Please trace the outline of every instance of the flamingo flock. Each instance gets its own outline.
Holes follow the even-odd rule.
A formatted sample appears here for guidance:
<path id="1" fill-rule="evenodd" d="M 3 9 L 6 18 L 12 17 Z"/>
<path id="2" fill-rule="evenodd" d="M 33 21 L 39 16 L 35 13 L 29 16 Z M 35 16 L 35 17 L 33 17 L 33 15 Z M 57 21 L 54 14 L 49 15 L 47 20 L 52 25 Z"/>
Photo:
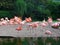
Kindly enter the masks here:
<path id="1" fill-rule="evenodd" d="M 53 23 L 53 21 L 51 17 L 48 17 L 48 20 L 46 22 L 45 19 L 40 23 L 39 21 L 35 22 L 32 22 L 32 18 L 30 17 L 24 19 L 26 20 L 22 20 L 22 18 L 20 17 L 14 16 L 14 18 L 11 18 L 9 21 L 8 17 L 2 18 L 0 20 L 0 26 L 5 25 L 9 25 L 7 24 L 12 25 L 19 24 L 21 26 L 19 26 L 15 29 L 19 31 L 23 29 L 22 26 L 25 24 L 27 24 L 27 27 L 26 27 L 28 31 L 31 27 L 31 31 L 32 30 L 40 26 L 45 27 L 49 25 L 51 25 L 52 28 L 56 28 L 60 27 L 60 22 Z M 51 34 L 52 32 L 48 30 L 49 31 L 44 32 L 47 34 Z M 59 19 L 58 18 L 58 20 L 59 20 Z"/>

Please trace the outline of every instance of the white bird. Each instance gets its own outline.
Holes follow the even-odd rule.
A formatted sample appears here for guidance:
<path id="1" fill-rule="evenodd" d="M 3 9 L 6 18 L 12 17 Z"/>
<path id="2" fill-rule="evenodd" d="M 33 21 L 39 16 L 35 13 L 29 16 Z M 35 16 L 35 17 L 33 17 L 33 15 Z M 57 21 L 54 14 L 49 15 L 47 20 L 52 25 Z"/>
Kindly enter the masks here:
<path id="1" fill-rule="evenodd" d="M 44 18 L 43 22 L 46 22 Z"/>
<path id="2" fill-rule="evenodd" d="M 8 23 L 9 21 L 8 17 L 5 17 L 5 19 Z"/>
<path id="3" fill-rule="evenodd" d="M 4 18 L 1 18 L 1 21 L 4 21 Z"/>

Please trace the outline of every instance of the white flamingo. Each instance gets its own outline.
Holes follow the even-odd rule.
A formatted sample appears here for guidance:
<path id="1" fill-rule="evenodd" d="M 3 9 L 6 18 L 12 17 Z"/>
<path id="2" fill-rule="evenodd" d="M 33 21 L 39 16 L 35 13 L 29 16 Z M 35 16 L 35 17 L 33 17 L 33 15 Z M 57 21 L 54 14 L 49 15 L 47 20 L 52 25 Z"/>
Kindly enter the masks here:
<path id="1" fill-rule="evenodd" d="M 8 17 L 5 17 L 5 19 L 8 23 L 9 21 Z"/>

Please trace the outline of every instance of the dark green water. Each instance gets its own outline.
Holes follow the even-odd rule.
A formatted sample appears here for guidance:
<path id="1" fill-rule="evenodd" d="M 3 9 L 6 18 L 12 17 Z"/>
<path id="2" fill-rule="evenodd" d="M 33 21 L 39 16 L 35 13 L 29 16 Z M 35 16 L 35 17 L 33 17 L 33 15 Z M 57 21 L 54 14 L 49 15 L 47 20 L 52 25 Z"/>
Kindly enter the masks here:
<path id="1" fill-rule="evenodd" d="M 30 37 L 27 37 L 23 38 L 0 38 L 0 45 L 60 45 L 60 37 L 41 37 L 35 38 L 37 37 L 34 38 Z"/>

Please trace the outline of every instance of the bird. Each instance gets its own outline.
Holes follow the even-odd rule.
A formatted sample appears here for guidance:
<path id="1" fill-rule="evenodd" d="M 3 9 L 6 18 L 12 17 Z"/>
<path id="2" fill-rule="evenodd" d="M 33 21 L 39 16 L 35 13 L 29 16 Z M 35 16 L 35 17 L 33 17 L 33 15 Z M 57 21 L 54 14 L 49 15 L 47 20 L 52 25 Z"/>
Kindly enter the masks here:
<path id="1" fill-rule="evenodd" d="M 22 26 L 27 22 L 24 20 L 20 22 L 21 27 Z"/>
<path id="2" fill-rule="evenodd" d="M 59 21 L 60 21 L 60 18 L 56 19 Z"/>
<path id="3" fill-rule="evenodd" d="M 7 21 L 5 20 L 3 19 L 5 18 L 1 18 L 1 23 L 0 21 L 1 25 L 7 25 Z"/>
<path id="4" fill-rule="evenodd" d="M 31 26 L 32 30 L 35 28 L 35 29 L 39 26 L 39 22 L 35 22 L 31 23 L 28 23 L 28 31 Z"/>
<path id="5" fill-rule="evenodd" d="M 49 24 L 48 23 L 45 19 L 44 19 L 42 23 L 47 25 L 46 26 Z"/>
<path id="6" fill-rule="evenodd" d="M 51 35 L 53 33 L 51 31 L 47 30 L 46 29 L 45 34 Z"/>
<path id="7" fill-rule="evenodd" d="M 46 22 L 44 18 L 43 22 Z"/>
<path id="8" fill-rule="evenodd" d="M 31 22 L 32 20 L 30 16 L 29 18 L 25 18 L 26 22 Z"/>
<path id="9" fill-rule="evenodd" d="M 1 25 L 7 25 L 7 21 L 5 20 L 4 19 L 1 23 L 3 24 Z"/>
<path id="10" fill-rule="evenodd" d="M 12 19 L 14 18 L 10 19 L 9 24 L 13 25 L 14 23 L 14 19 Z"/>
<path id="11" fill-rule="evenodd" d="M 47 20 L 50 25 L 52 22 L 53 22 L 51 17 L 48 17 L 48 20 Z"/>
<path id="12" fill-rule="evenodd" d="M 3 21 L 4 21 L 4 18 L 1 18 L 0 20 Z"/>
<path id="13" fill-rule="evenodd" d="M 53 29 L 54 28 L 59 28 L 59 24 L 57 22 L 55 23 L 54 23 L 51 25 Z"/>
<path id="14" fill-rule="evenodd" d="M 44 27 L 45 27 L 49 25 L 45 23 L 41 23 L 41 26 Z"/>
<path id="15" fill-rule="evenodd" d="M 31 17 L 30 16 L 29 18 L 28 18 L 31 23 L 32 21 Z"/>
<path id="16" fill-rule="evenodd" d="M 14 17 L 15 23 L 16 21 L 19 25 L 20 23 L 22 20 L 22 19 L 16 16 Z"/>
<path id="17" fill-rule="evenodd" d="M 5 19 L 8 23 L 9 21 L 8 17 L 5 17 Z"/>
<path id="18" fill-rule="evenodd" d="M 15 29 L 18 31 L 22 30 L 22 28 L 23 27 L 19 26 Z"/>

